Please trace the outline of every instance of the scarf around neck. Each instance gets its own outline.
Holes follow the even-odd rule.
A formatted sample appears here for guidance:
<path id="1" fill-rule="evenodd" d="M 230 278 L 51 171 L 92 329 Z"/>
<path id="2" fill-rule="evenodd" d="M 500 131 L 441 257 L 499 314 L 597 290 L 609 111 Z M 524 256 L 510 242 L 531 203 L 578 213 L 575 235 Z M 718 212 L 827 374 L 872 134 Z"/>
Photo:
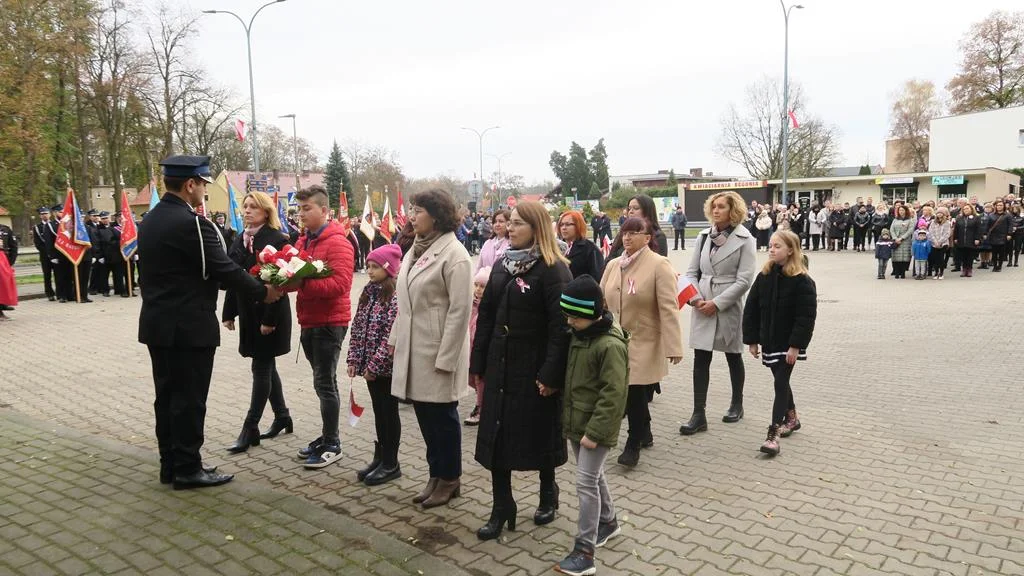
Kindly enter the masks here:
<path id="1" fill-rule="evenodd" d="M 504 252 L 502 259 L 502 264 L 511 276 L 517 276 L 525 273 L 531 269 L 540 257 L 540 250 L 538 245 L 535 244 L 529 248 L 523 249 L 514 249 L 510 247 Z"/>
<path id="2" fill-rule="evenodd" d="M 440 231 L 434 230 L 426 236 L 422 236 L 416 235 L 413 246 L 413 255 L 414 259 L 419 259 L 422 255 L 441 235 Z"/>
<path id="3" fill-rule="evenodd" d="M 713 254 L 717 249 L 721 247 L 727 242 L 730 235 L 733 230 L 731 226 L 719 231 L 716 225 L 712 225 L 709 235 L 709 238 L 712 244 L 709 252 Z"/>
<path id="4" fill-rule="evenodd" d="M 628 267 L 640 256 L 644 253 L 644 251 L 650 249 L 646 245 L 632 255 L 627 255 L 625 251 L 623 251 L 623 254 L 620 258 L 620 268 L 624 270 Z"/>

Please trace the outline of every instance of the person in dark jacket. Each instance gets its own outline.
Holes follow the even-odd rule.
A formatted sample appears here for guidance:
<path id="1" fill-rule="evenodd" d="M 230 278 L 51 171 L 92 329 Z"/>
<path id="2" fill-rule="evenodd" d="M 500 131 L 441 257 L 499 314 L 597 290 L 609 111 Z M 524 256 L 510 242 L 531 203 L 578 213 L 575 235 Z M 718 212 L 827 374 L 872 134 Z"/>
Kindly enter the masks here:
<path id="1" fill-rule="evenodd" d="M 40 220 L 32 229 L 33 243 L 39 255 L 39 259 L 44 278 L 44 290 L 49 301 L 57 300 L 57 294 L 54 289 L 54 273 L 58 260 L 55 244 L 57 229 L 57 224 L 51 218 L 51 210 L 47 207 L 42 207 L 38 209 Z"/>
<path id="2" fill-rule="evenodd" d="M 11 266 L 13 266 L 17 260 L 19 249 L 18 240 L 12 229 L 5 225 L 0 224 L 0 254 L 4 255 Z"/>
<path id="3" fill-rule="evenodd" d="M 762 363 L 771 369 L 774 379 L 775 396 L 771 421 L 766 440 L 759 450 L 773 457 L 780 452 L 778 438 L 788 436 L 801 427 L 795 408 L 790 380 L 796 362 L 807 358 L 806 350 L 811 341 L 815 324 L 817 296 L 815 283 L 808 275 L 801 252 L 799 237 L 787 231 L 778 231 L 770 240 L 769 259 L 756 277 L 748 296 L 743 316 L 743 340 L 753 357 L 762 359 Z"/>
<path id="4" fill-rule="evenodd" d="M 981 218 L 977 216 L 974 206 L 966 203 L 961 209 L 954 225 L 954 246 L 959 258 L 961 277 L 969 277 L 973 276 L 974 259 L 981 242 L 981 238 L 984 231 L 981 228 Z"/>
<path id="5" fill-rule="evenodd" d="M 682 244 L 682 250 L 685 250 L 685 232 L 687 224 L 687 218 L 681 206 L 677 206 L 675 210 L 670 217 L 670 223 L 672 226 L 674 233 L 674 250 L 680 250 L 680 244 Z"/>
<path id="6" fill-rule="evenodd" d="M 99 224 L 94 228 L 96 241 L 92 248 L 92 254 L 96 261 L 94 274 L 96 277 L 98 293 L 106 297 L 110 295 L 111 287 L 109 281 L 112 274 L 114 282 L 113 288 L 114 293 L 123 297 L 127 297 L 125 285 L 124 260 L 120 254 L 120 232 L 111 225 L 109 212 L 101 211 Z"/>
<path id="7" fill-rule="evenodd" d="M 488 285 L 480 301 L 476 334 L 470 362 L 470 377 L 484 379 L 484 398 L 475 453 L 475 460 L 491 471 L 493 501 L 490 520 L 476 533 L 481 540 L 497 539 L 505 518 L 515 518 L 516 506 L 511 487 L 511 471 L 540 471 L 540 502 L 533 521 L 539 525 L 553 522 L 558 504 L 558 487 L 555 481 L 555 469 L 567 461 L 566 443 L 562 436 L 562 396 L 558 392 L 564 385 L 569 334 L 560 306 L 560 296 L 571 278 L 566 259 L 558 249 L 547 210 L 538 202 L 520 202 L 512 213 L 508 224 L 510 247 L 493 267 Z"/>
<path id="8" fill-rule="evenodd" d="M 251 301 L 232 289 L 228 289 L 224 299 L 222 323 L 229 330 L 236 330 L 236 317 L 239 321 L 239 352 L 242 357 L 251 358 L 252 386 L 249 408 L 240 433 L 235 443 L 227 449 L 232 453 L 246 452 L 251 446 L 259 446 L 261 438 L 275 438 L 280 432 L 293 433 L 293 422 L 285 401 L 281 379 L 276 368 L 276 358 L 290 352 L 292 313 L 287 295 L 272 304 Z M 280 251 L 287 243 L 287 236 L 282 232 L 278 215 L 269 196 L 261 192 L 251 192 L 243 199 L 242 206 L 245 228 L 242 234 L 236 236 L 228 252 L 229 257 L 245 270 L 250 270 L 258 263 L 257 256 L 268 246 Z M 260 435 L 259 424 L 269 399 L 274 415 L 273 424 L 266 434 Z"/>
<path id="9" fill-rule="evenodd" d="M 871 215 L 868 213 L 865 205 L 861 205 L 853 216 L 852 222 L 853 230 L 853 235 L 854 251 L 864 252 L 866 248 L 865 246 L 869 228 L 871 227 Z"/>
<path id="10" fill-rule="evenodd" d="M 641 194 L 631 197 L 624 213 L 625 218 L 620 218 L 620 231 L 613 242 L 607 261 L 621 256 L 624 249 L 622 239 L 621 225 L 628 217 L 638 217 L 646 219 L 653 229 L 653 239 L 657 248 L 656 252 L 662 256 L 668 256 L 668 243 L 667 238 L 659 225 L 656 207 L 652 199 L 646 195 Z"/>
<path id="11" fill-rule="evenodd" d="M 1012 217 L 1007 211 L 1004 201 L 998 199 L 993 205 L 993 211 L 984 237 L 992 247 L 992 272 L 1001 272 L 1003 264 L 1008 258 L 1007 247 L 1012 248 Z"/>
<path id="12" fill-rule="evenodd" d="M 223 213 L 217 213 L 214 217 L 215 224 L 225 240 L 225 245 L 229 247 L 232 246 L 237 235 L 237 232 L 231 228 L 227 226 L 227 216 Z"/>
<path id="13" fill-rule="evenodd" d="M 1011 248 L 1007 251 L 1009 252 L 1007 266 L 1018 267 L 1019 263 L 1019 259 L 1022 249 L 1024 249 L 1024 215 L 1020 204 L 1015 203 L 1010 208 L 1011 219 L 1012 239 Z"/>
<path id="14" fill-rule="evenodd" d="M 891 223 L 887 210 L 878 209 L 871 214 L 870 221 L 870 227 L 869 244 L 875 243 L 881 236 L 882 231 L 888 229 Z"/>
<path id="15" fill-rule="evenodd" d="M 569 268 L 573 278 L 586 274 L 599 279 L 604 271 L 604 259 L 598 247 L 586 237 L 586 228 L 582 214 L 571 210 L 560 215 L 558 222 L 559 237 L 567 244 L 565 255 L 569 262 Z"/>
<path id="16" fill-rule="evenodd" d="M 150 211 L 139 232 L 139 253 L 146 266 L 142 289 L 142 305 L 139 322 L 139 341 L 148 346 L 156 392 L 156 431 L 161 463 L 160 480 L 179 489 L 221 485 L 232 480 L 233 476 L 220 474 L 202 466 L 200 451 L 203 443 L 206 405 L 216 348 L 221 340 L 215 309 L 219 284 L 235 290 L 247 300 L 273 303 L 282 295 L 276 288 L 262 285 L 228 257 L 214 224 L 196 214 L 194 207 L 202 204 L 207 183 L 212 183 L 208 156 L 172 156 L 162 162 L 166 192 L 160 202 Z"/>
<path id="17" fill-rule="evenodd" d="M 828 251 L 844 250 L 843 243 L 847 229 L 850 223 L 848 210 L 843 209 L 836 204 L 829 216 L 828 243 Z"/>

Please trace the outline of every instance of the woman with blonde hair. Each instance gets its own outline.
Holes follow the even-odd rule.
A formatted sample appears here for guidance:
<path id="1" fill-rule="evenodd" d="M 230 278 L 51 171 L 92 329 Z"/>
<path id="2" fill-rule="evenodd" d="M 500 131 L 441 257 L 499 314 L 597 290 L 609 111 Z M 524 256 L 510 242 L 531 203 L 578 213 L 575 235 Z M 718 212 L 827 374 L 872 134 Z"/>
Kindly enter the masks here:
<path id="1" fill-rule="evenodd" d="M 687 279 L 698 288 L 698 294 L 688 302 L 692 306 L 689 344 L 695 353 L 693 370 L 694 410 L 689 421 L 680 427 L 680 434 L 691 435 L 708 429 L 705 408 L 710 379 L 710 365 L 714 350 L 724 352 L 728 363 L 732 392 L 730 407 L 722 422 L 737 423 L 743 416 L 743 391 L 745 372 L 742 356 L 743 348 L 741 329 L 743 314 L 743 299 L 753 280 L 757 268 L 754 241 L 749 231 L 741 225 L 746 216 L 745 201 L 734 190 L 711 195 L 705 203 L 704 212 L 712 226 L 698 235 L 696 250 L 686 272 Z"/>
<path id="2" fill-rule="evenodd" d="M 497 539 L 506 523 L 510 530 L 515 528 L 517 509 L 511 486 L 512 471 L 540 471 L 540 502 L 533 521 L 539 525 L 553 522 L 558 504 L 558 487 L 555 483 L 555 468 L 567 462 L 567 450 L 561 426 L 562 398 L 558 392 L 564 385 L 569 337 L 568 329 L 560 308 L 560 296 L 571 278 L 567 260 L 558 247 L 547 211 L 538 202 L 521 202 L 511 213 L 508 223 L 509 248 L 495 265 L 479 305 L 477 324 L 470 365 L 471 378 L 484 379 L 484 396 L 474 459 L 491 472 L 493 504 L 489 521 L 476 533 L 481 540 Z"/>
<path id="3" fill-rule="evenodd" d="M 273 305 L 255 302 L 229 289 L 225 295 L 222 316 L 223 325 L 229 330 L 235 330 L 235 319 L 239 319 L 239 353 L 244 357 L 251 358 L 252 384 L 250 406 L 238 439 L 227 451 L 234 453 L 245 452 L 252 446 L 259 446 L 261 438 L 273 438 L 282 432 L 293 433 L 293 422 L 285 402 L 282 383 L 276 368 L 276 358 L 290 352 L 292 314 L 287 293 Z M 228 251 L 228 256 L 247 271 L 257 264 L 257 255 L 267 246 L 280 250 L 289 240 L 282 231 L 278 213 L 268 195 L 261 192 L 251 192 L 245 196 L 241 204 L 243 213 L 244 231 L 236 236 Z M 274 415 L 274 420 L 270 429 L 262 436 L 257 428 L 269 399 Z"/>
<path id="4" fill-rule="evenodd" d="M 762 359 L 762 363 L 771 369 L 774 379 L 775 396 L 772 417 L 766 440 L 760 448 L 761 452 L 774 456 L 780 452 L 778 439 L 802 428 L 795 409 L 790 379 L 797 360 L 807 360 L 806 349 L 812 338 L 816 315 L 816 286 L 808 274 L 797 236 L 787 231 L 779 231 L 770 238 L 769 258 L 756 278 L 748 296 L 743 316 L 743 339 L 753 357 Z"/>

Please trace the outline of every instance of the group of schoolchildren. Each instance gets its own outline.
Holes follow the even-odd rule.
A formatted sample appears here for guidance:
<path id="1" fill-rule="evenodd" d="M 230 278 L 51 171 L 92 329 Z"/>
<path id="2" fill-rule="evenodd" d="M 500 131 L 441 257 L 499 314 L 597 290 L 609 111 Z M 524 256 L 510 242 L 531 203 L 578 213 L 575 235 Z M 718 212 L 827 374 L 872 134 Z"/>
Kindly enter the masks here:
<path id="1" fill-rule="evenodd" d="M 554 570 L 571 575 L 596 574 L 592 551 L 620 533 L 616 522 L 613 530 L 606 529 L 614 519 L 614 506 L 604 473 L 605 457 L 617 443 L 629 385 L 628 338 L 606 307 L 600 286 L 590 275 L 582 275 L 567 284 L 559 301 L 571 331 L 564 396 L 563 434 L 577 452 L 577 489 L 580 502 L 577 541 L 587 542 L 590 556 L 580 567 L 562 562 Z M 382 257 L 383 247 L 369 255 L 370 280 L 359 299 L 350 346 L 348 354 L 349 376 L 371 373 L 377 381 L 368 381 L 378 424 L 375 458 L 359 477 L 370 485 L 382 483 L 401 476 L 397 463 L 397 402 L 384 399 L 390 386 L 380 382 L 389 376 L 391 357 L 383 350 L 396 315 L 397 299 L 393 286 L 399 256 Z M 786 357 L 776 361 L 791 370 L 797 359 L 804 359 L 806 343 L 798 351 L 789 349 L 797 331 L 803 330 L 808 341 L 814 321 L 814 306 L 790 310 L 782 324 L 774 321 L 781 294 L 787 293 L 777 288 L 786 282 L 812 285 L 796 234 L 781 230 L 771 237 L 768 263 L 758 275 L 748 295 L 743 337 L 754 357 Z M 788 378 L 777 378 L 772 425 L 781 425 L 793 397 Z M 474 278 L 474 299 L 471 319 L 475 320 L 481 297 L 489 279 L 489 269 L 482 269 Z M 598 366 L 599 378 L 579 378 L 574 366 Z M 380 259 L 391 262 L 387 270 L 378 269 Z M 772 456 L 778 453 L 778 447 L 760 450 Z M 482 390 L 477 389 L 477 409 L 482 399 Z M 471 321 L 471 338 L 475 337 L 475 321 Z"/>

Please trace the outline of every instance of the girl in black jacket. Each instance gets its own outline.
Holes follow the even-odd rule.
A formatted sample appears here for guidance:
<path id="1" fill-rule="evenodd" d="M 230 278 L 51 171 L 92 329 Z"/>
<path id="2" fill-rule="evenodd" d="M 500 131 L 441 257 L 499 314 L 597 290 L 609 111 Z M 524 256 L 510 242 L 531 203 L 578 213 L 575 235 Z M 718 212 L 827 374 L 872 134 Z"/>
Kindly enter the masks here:
<path id="1" fill-rule="evenodd" d="M 985 232 L 985 240 L 990 244 L 992 251 L 992 268 L 994 272 L 1000 272 L 1004 262 L 1008 260 L 1009 253 L 1008 249 L 1012 249 L 1012 222 L 1011 215 L 1007 212 L 1005 204 L 1002 200 L 997 200 L 993 205 L 993 211 L 990 217 L 988 227 Z"/>
<path id="2" fill-rule="evenodd" d="M 778 231 L 771 237 L 769 248 L 769 259 L 756 278 L 748 295 L 743 318 L 743 340 L 752 355 L 771 369 L 774 377 L 775 395 L 772 418 L 767 437 L 760 451 L 774 457 L 780 452 L 778 438 L 787 436 L 800 428 L 789 380 L 797 360 L 805 360 L 807 347 L 811 341 L 816 317 L 816 285 L 809 276 L 801 250 L 799 237 L 788 231 Z"/>
<path id="3" fill-rule="evenodd" d="M 954 245 L 958 255 L 961 268 L 961 277 L 972 277 L 975 256 L 980 245 L 983 233 L 981 218 L 976 215 L 974 206 L 970 204 L 965 204 L 956 219 L 954 230 Z"/>

